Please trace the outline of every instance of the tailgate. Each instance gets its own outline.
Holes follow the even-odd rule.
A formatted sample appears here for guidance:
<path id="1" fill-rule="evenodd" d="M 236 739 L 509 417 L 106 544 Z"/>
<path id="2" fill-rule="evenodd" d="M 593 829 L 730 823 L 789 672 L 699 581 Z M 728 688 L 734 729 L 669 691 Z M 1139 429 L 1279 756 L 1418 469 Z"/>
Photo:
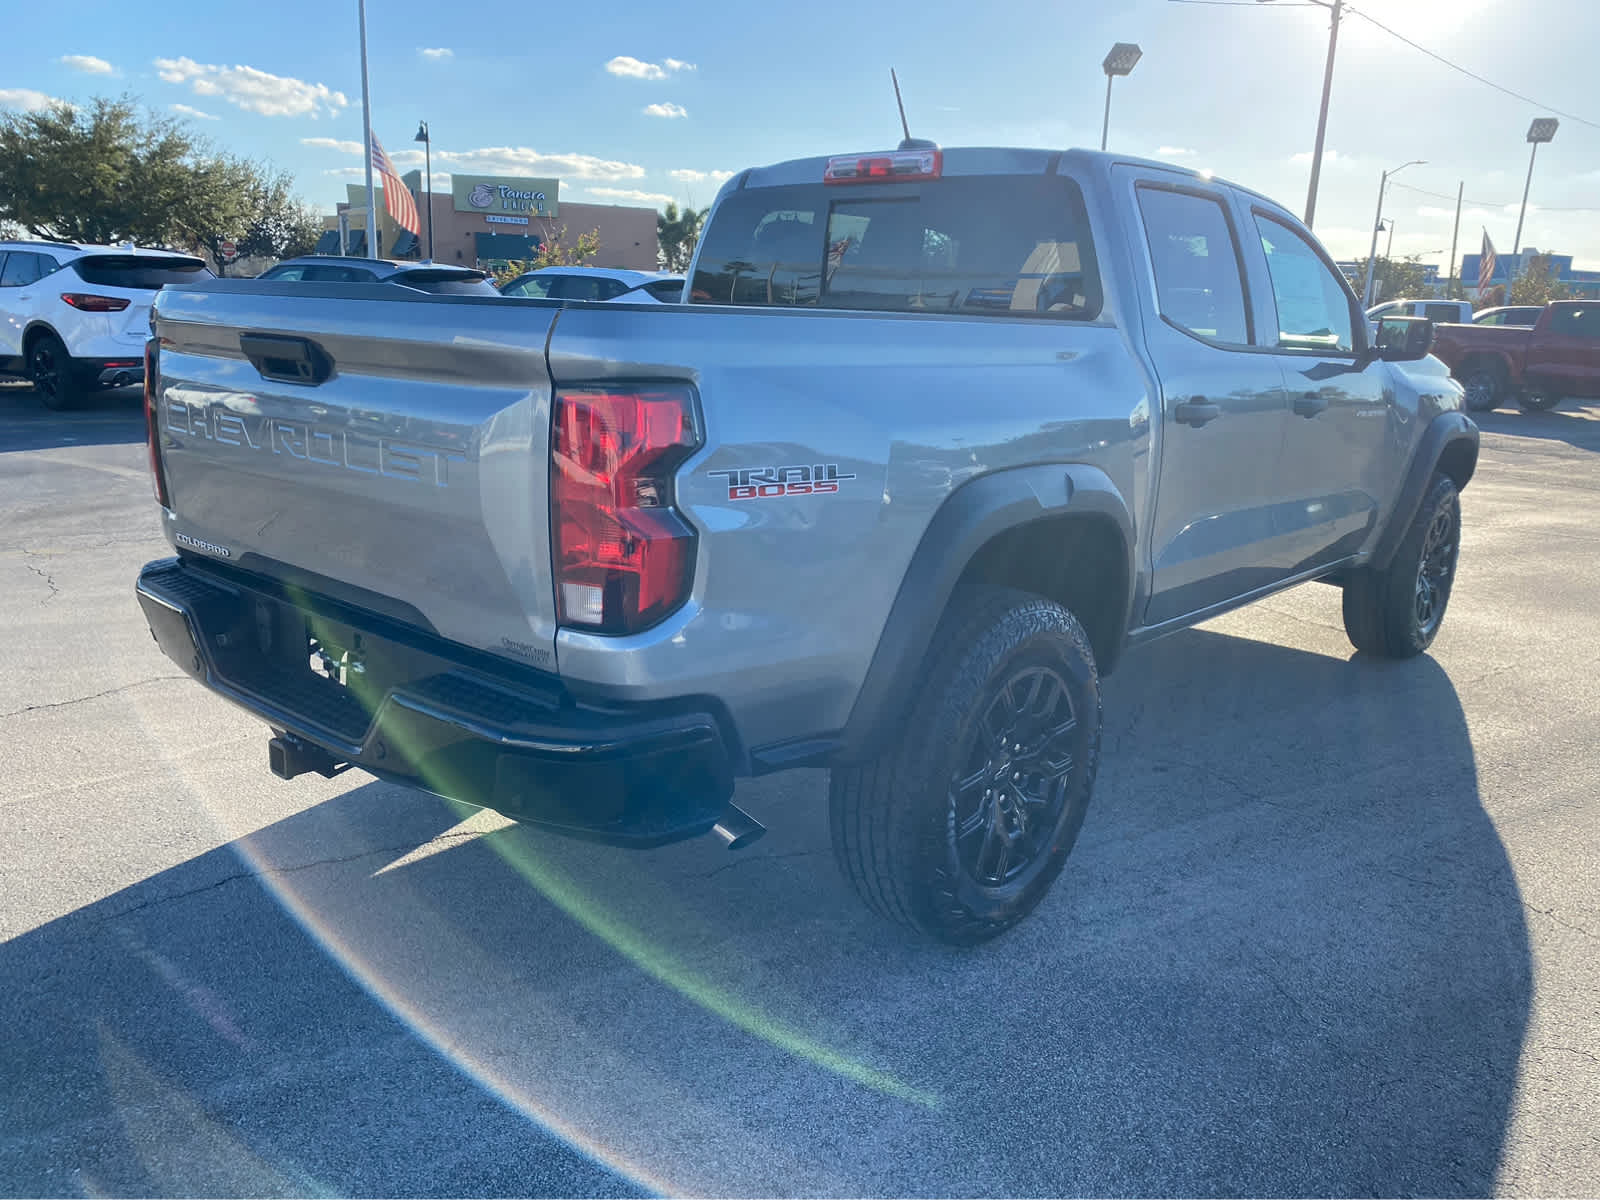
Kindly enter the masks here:
<path id="1" fill-rule="evenodd" d="M 166 534 L 180 552 L 207 556 L 432 630 L 447 639 L 546 669 L 554 668 L 555 613 L 550 576 L 547 476 L 550 392 L 544 345 L 558 308 L 530 302 L 423 296 L 383 284 L 304 285 L 228 281 L 162 292 L 157 302 L 159 430 L 170 508 Z"/>

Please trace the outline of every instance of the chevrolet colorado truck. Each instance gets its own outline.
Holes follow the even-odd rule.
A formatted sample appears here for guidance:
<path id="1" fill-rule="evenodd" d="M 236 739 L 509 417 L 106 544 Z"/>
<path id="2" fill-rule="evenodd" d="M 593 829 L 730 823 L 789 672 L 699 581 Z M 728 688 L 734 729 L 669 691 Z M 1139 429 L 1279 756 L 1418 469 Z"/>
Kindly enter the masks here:
<path id="1" fill-rule="evenodd" d="M 1431 644 L 1451 596 L 1460 532 L 1458 492 L 1474 475 L 1478 439 L 1458 386 L 1429 355 L 1430 322 L 1386 319 L 1372 345 L 1363 312 L 1331 259 L 1291 213 L 1260 194 L 1172 166 L 1083 151 L 947 149 L 909 140 L 894 151 L 795 161 L 740 172 L 719 192 L 680 304 L 601 304 L 425 295 L 377 285 L 212 280 L 157 296 L 146 374 L 151 470 L 173 556 L 145 566 L 136 589 L 156 642 L 192 677 L 264 719 L 276 774 L 361 770 L 574 835 L 644 846 L 716 831 L 737 846 L 761 831 L 732 801 L 736 778 L 806 766 L 829 766 L 832 843 L 842 870 L 869 906 L 934 938 L 968 944 L 998 934 L 1034 908 L 1061 870 L 1084 819 L 1101 749 L 1101 682 L 1127 649 L 1306 580 L 1340 585 L 1348 636 L 1366 654 L 1406 658 Z"/>
<path id="2" fill-rule="evenodd" d="M 1433 352 L 1463 385 L 1467 408 L 1476 411 L 1491 410 L 1511 396 L 1527 411 L 1544 411 L 1555 407 L 1563 397 L 1600 397 L 1600 301 L 1558 301 L 1545 305 L 1533 327 L 1481 325 L 1442 325 L 1437 328 Z"/>

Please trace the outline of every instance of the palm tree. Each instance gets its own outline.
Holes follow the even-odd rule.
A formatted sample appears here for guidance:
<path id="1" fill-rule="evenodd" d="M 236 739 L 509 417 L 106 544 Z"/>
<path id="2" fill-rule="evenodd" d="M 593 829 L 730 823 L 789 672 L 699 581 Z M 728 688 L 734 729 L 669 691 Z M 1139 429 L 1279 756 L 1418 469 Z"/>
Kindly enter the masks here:
<path id="1" fill-rule="evenodd" d="M 693 257 L 700 233 L 709 208 L 699 210 L 686 206 L 681 212 L 675 202 L 668 202 L 664 212 L 658 213 L 657 223 L 659 247 L 658 260 L 662 269 L 679 272 L 686 271 Z"/>

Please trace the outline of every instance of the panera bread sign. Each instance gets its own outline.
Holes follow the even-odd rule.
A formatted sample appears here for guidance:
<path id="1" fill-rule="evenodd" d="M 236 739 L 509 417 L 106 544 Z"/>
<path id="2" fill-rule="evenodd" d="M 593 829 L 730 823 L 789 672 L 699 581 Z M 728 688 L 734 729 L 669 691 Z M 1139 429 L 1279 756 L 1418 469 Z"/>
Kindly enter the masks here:
<path id="1" fill-rule="evenodd" d="M 488 177 L 452 174 L 453 203 L 456 211 L 483 215 L 558 216 L 558 180 L 553 178 Z"/>

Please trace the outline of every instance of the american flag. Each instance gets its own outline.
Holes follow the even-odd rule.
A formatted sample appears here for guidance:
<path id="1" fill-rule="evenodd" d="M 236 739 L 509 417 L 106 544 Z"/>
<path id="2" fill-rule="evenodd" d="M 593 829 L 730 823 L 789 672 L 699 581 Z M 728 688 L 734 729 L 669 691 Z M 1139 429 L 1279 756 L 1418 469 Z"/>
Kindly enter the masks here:
<path id="1" fill-rule="evenodd" d="M 1497 266 L 1497 256 L 1486 230 L 1484 230 L 1480 258 L 1477 287 L 1480 293 L 1489 287 Z"/>
<path id="2" fill-rule="evenodd" d="M 395 222 L 416 235 L 420 235 L 420 222 L 414 200 L 409 189 L 402 181 L 392 162 L 374 133 L 371 139 L 372 168 L 381 176 L 386 209 Z"/>

